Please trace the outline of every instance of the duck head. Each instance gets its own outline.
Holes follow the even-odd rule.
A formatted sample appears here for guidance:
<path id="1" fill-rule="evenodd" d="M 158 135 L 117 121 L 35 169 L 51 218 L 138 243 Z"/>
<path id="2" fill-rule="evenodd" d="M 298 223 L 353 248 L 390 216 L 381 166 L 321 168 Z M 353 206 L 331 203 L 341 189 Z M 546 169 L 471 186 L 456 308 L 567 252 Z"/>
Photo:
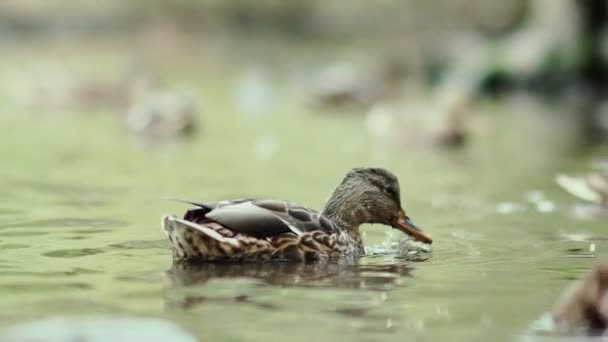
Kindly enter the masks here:
<path id="1" fill-rule="evenodd" d="M 363 223 L 388 225 L 409 235 L 416 240 L 427 243 L 432 243 L 432 239 L 424 233 L 412 221 L 401 206 L 400 190 L 397 177 L 386 169 L 378 168 L 355 168 L 350 171 L 332 194 L 325 207 L 323 214 L 331 219 L 344 229 L 355 230 Z"/>

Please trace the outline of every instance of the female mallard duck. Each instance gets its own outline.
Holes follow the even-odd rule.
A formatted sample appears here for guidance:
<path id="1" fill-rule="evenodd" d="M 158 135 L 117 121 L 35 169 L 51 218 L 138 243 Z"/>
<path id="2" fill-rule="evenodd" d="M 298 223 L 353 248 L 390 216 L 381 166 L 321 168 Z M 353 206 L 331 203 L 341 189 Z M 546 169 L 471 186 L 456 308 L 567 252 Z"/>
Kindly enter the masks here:
<path id="1" fill-rule="evenodd" d="M 311 261 L 337 258 L 341 256 L 357 256 L 365 252 L 358 226 L 365 223 L 379 223 L 401 230 L 421 242 L 432 243 L 431 238 L 425 235 L 409 218 L 401 207 L 399 184 L 397 178 L 387 170 L 378 168 L 356 168 L 350 171 L 334 191 L 321 213 L 287 201 L 255 199 L 243 199 L 211 203 L 186 202 L 197 207 L 187 211 L 183 219 L 167 215 L 162 217 L 162 226 L 173 247 L 174 260 L 181 261 L 206 260 L 259 261 L 274 260 Z"/>

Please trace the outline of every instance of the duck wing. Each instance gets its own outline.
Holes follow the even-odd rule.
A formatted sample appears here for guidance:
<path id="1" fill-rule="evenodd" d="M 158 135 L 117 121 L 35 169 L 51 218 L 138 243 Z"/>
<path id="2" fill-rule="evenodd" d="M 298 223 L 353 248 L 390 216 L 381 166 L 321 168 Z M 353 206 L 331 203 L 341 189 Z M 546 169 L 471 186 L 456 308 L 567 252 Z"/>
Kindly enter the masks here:
<path id="1" fill-rule="evenodd" d="M 186 212 L 183 219 L 197 223 L 215 222 L 235 232 L 258 238 L 267 238 L 287 233 L 292 233 L 298 235 L 308 232 L 317 231 L 322 231 L 328 234 L 336 233 L 339 228 L 329 219 L 313 209 L 306 208 L 294 203 L 278 200 L 254 199 L 240 199 L 220 202 L 197 202 L 185 200 L 179 200 L 193 205 L 196 207 Z"/>

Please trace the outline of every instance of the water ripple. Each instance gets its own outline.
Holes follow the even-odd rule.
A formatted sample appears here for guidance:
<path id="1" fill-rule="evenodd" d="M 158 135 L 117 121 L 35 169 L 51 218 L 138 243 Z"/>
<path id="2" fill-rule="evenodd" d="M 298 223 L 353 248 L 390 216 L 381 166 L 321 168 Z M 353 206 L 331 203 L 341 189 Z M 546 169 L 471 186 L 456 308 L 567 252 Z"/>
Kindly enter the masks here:
<path id="1" fill-rule="evenodd" d="M 13 209 L 0 208 L 0 215 L 17 215 L 21 213 L 21 211 Z"/>
<path id="2" fill-rule="evenodd" d="M 156 249 L 154 248 L 166 249 L 170 247 L 169 243 L 165 238 L 160 240 L 135 240 L 122 242 L 120 243 L 110 244 L 109 247 L 119 249 Z"/>
<path id="3" fill-rule="evenodd" d="M 35 220 L 23 222 L 4 224 L 0 225 L 0 228 L 41 227 L 41 228 L 56 227 L 87 227 L 94 228 L 101 227 L 116 228 L 125 227 L 129 225 L 128 221 L 106 218 L 98 218 L 94 219 L 66 217 L 67 218 L 59 218 Z"/>
<path id="4" fill-rule="evenodd" d="M 80 184 L 56 182 L 32 181 L 14 181 L 11 185 L 21 188 L 28 188 L 38 192 L 52 194 L 54 195 L 59 194 L 76 196 L 91 195 L 98 195 L 102 194 L 109 195 L 115 195 L 128 192 L 126 188 L 116 187 L 98 186 L 98 187 Z"/>
<path id="5" fill-rule="evenodd" d="M 23 244 L 19 244 L 15 243 L 13 244 L 7 243 L 9 244 L 4 244 L 0 245 L 0 250 L 5 250 L 18 249 L 27 248 L 31 246 Z"/>
<path id="6" fill-rule="evenodd" d="M 71 258 L 84 256 L 93 255 L 97 254 L 104 253 L 104 251 L 100 249 L 88 248 L 81 249 L 71 249 L 57 250 L 41 254 L 44 256 L 60 258 Z"/>
<path id="7" fill-rule="evenodd" d="M 10 237 L 12 236 L 16 237 L 27 236 L 39 236 L 49 234 L 49 232 L 31 231 L 0 231 L 0 236 Z"/>
<path id="8" fill-rule="evenodd" d="M 73 199 L 57 201 L 56 204 L 68 207 L 80 208 L 91 207 L 100 207 L 109 206 L 111 202 L 106 200 L 94 199 L 79 198 L 77 199 Z"/>
<path id="9" fill-rule="evenodd" d="M 72 276 L 77 276 L 81 274 L 97 274 L 102 272 L 80 268 L 75 268 L 68 271 L 62 271 L 40 272 L 18 271 L 1 271 L 0 274 L 2 277 L 15 276 L 23 276 L 41 278 L 62 278 Z"/>
<path id="10" fill-rule="evenodd" d="M 94 287 L 90 284 L 77 282 L 73 283 L 33 283 L 29 282 L 27 283 L 20 283 L 0 284 L 0 291 L 10 291 L 14 292 L 23 291 L 39 291 L 37 292 L 45 291 L 43 292 L 53 291 L 73 289 L 91 289 Z"/>

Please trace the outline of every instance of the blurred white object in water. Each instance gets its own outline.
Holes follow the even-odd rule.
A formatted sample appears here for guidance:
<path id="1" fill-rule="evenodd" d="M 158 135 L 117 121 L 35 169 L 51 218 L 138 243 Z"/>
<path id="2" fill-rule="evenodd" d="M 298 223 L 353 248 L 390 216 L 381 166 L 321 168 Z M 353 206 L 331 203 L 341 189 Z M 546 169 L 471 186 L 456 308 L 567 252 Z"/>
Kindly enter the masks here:
<path id="1" fill-rule="evenodd" d="M 555 179 L 558 185 L 571 194 L 581 199 L 598 204 L 602 202 L 602 191 L 608 192 L 608 177 L 600 175 L 591 175 L 587 177 L 576 177 L 563 174 L 558 174 Z"/>
<path id="2" fill-rule="evenodd" d="M 194 342 L 198 340 L 171 322 L 159 319 L 141 318 L 53 318 L 22 324 L 10 329 L 4 334 L 0 336 L 0 340 L 5 341 L 24 342 L 28 341 L 47 342 L 62 342 L 71 341 L 94 342 L 125 342 L 142 341 L 153 342 L 157 341 Z"/>

